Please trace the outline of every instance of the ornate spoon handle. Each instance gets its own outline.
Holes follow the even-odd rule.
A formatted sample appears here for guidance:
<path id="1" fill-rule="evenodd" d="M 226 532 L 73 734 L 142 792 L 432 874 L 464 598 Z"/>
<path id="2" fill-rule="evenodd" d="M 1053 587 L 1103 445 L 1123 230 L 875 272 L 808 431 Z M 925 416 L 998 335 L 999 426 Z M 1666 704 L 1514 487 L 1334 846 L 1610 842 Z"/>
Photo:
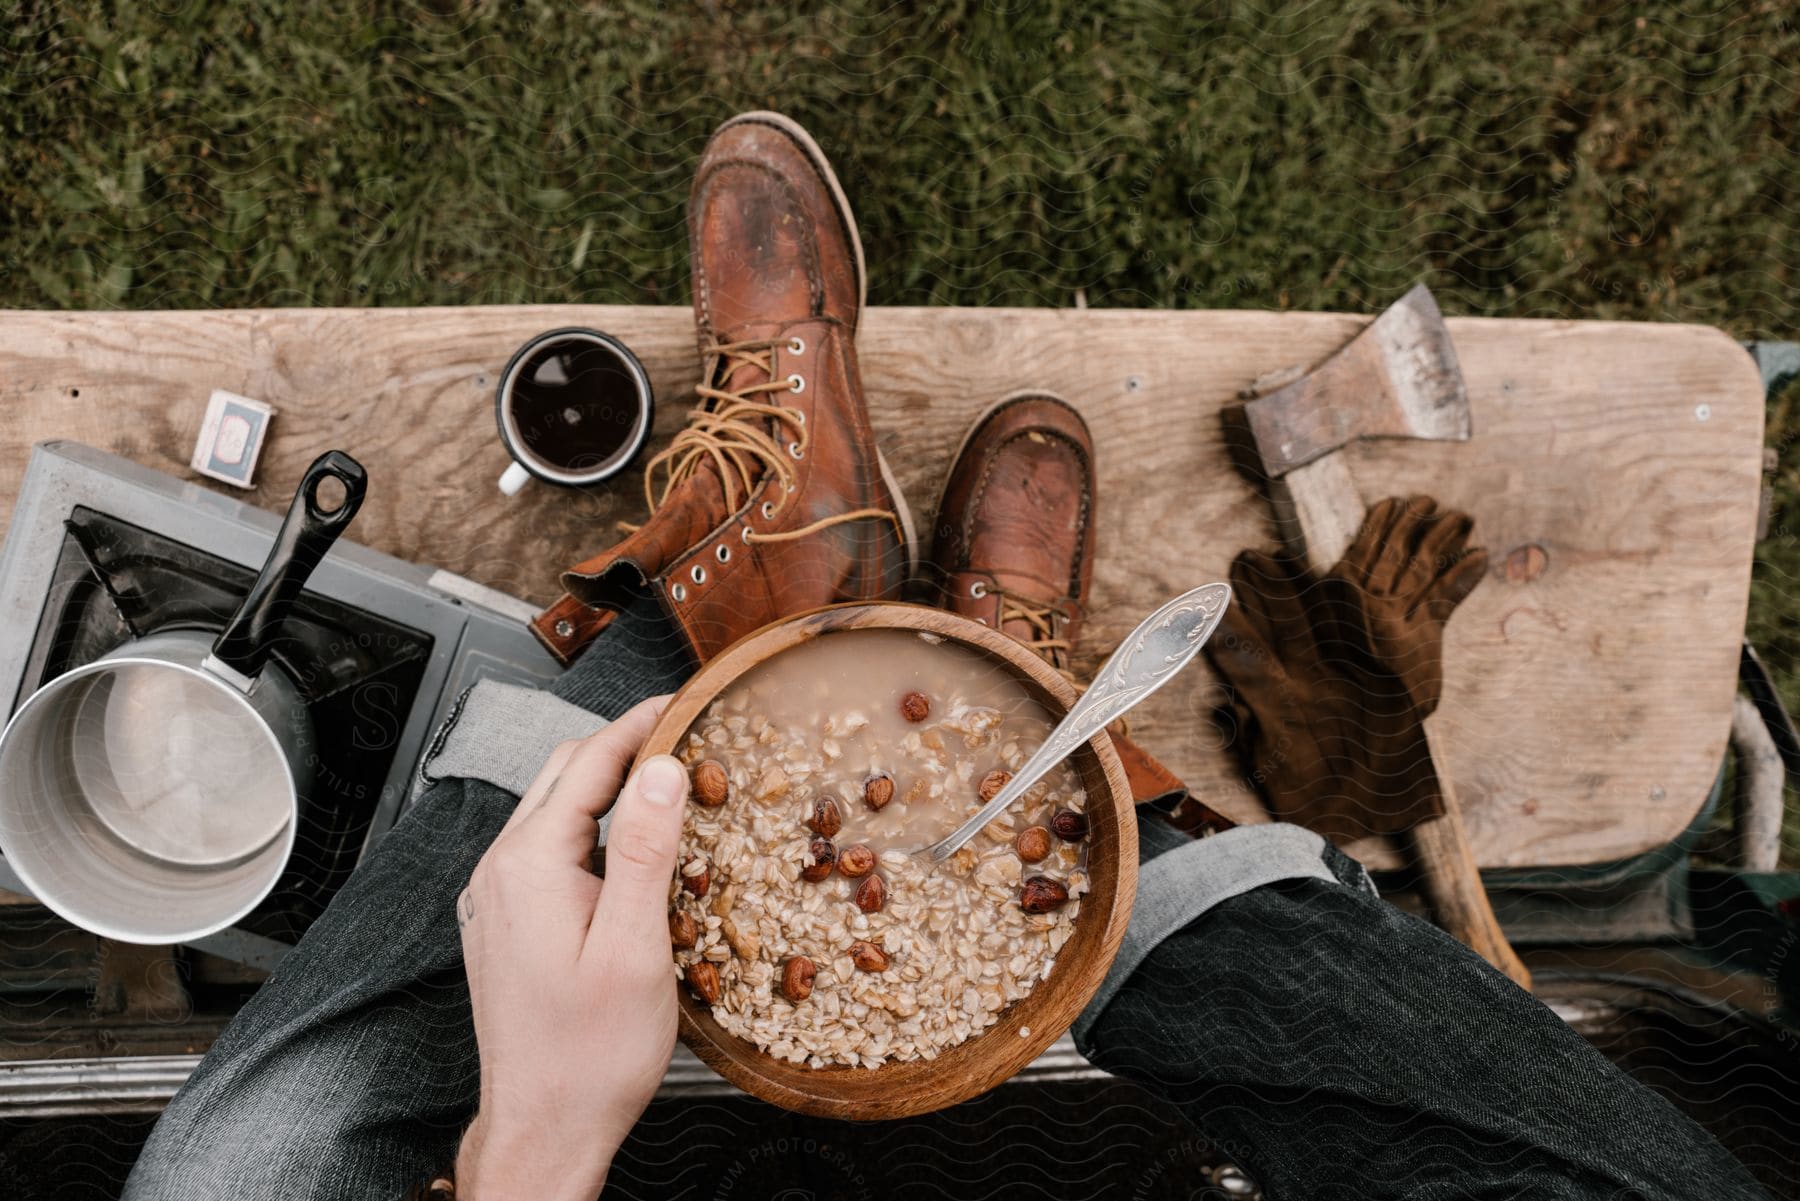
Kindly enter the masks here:
<path id="1" fill-rule="evenodd" d="M 1212 582 L 1169 601 L 1141 622 L 1118 646 L 1081 697 L 1033 755 L 1015 773 L 1007 785 L 975 815 L 943 840 L 914 853 L 932 866 L 949 857 L 1071 753 L 1180 672 L 1195 657 L 1221 621 L 1232 593 L 1228 585 Z"/>

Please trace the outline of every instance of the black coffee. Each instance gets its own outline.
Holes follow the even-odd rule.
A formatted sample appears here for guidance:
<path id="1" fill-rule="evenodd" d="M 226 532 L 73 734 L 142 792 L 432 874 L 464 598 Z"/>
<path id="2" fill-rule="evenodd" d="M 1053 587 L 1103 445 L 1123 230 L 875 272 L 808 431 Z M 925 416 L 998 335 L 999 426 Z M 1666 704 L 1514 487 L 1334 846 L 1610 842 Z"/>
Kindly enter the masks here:
<path id="1" fill-rule="evenodd" d="M 517 433 L 528 452 L 557 470 L 573 473 L 597 471 L 630 447 L 646 403 L 634 375 L 611 348 L 584 341 L 568 340 L 548 344 L 531 353 L 518 372 L 512 387 L 511 413 Z"/>

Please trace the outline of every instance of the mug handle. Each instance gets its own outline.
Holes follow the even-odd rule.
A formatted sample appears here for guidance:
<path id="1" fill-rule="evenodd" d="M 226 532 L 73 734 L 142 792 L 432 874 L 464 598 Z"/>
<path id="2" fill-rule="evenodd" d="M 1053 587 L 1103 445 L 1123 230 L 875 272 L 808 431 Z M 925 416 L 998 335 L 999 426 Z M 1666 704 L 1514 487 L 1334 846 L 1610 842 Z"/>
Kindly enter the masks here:
<path id="1" fill-rule="evenodd" d="M 498 487 L 503 494 L 510 496 L 517 494 L 531 478 L 530 472 L 521 464 L 515 460 L 509 466 L 498 481 Z"/>

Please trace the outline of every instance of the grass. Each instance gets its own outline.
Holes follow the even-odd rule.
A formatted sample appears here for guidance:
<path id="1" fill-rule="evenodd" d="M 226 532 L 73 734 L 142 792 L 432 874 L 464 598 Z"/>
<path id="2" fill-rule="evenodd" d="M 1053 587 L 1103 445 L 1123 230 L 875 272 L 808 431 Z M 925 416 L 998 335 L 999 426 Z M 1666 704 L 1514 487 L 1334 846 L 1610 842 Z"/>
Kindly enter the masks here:
<path id="1" fill-rule="evenodd" d="M 1374 309 L 1422 277 L 1451 313 L 1707 322 L 1743 338 L 1800 336 L 1796 205 L 1800 180 L 1800 27 L 1786 0 L 1614 3 L 1397 0 L 1244 4 L 1129 0 L 843 3 L 803 14 L 784 4 L 517 4 L 268 3 L 54 4 L 23 2 L 0 28 L 0 305 L 62 308 L 682 301 L 687 297 L 683 206 L 691 163 L 713 125 L 745 107 L 778 107 L 805 122 L 834 156 L 865 231 L 875 303 Z M 1771 408 L 1771 442 L 1781 450 L 1775 534 L 1760 552 L 1751 627 L 1800 707 L 1800 455 L 1793 398 Z"/>

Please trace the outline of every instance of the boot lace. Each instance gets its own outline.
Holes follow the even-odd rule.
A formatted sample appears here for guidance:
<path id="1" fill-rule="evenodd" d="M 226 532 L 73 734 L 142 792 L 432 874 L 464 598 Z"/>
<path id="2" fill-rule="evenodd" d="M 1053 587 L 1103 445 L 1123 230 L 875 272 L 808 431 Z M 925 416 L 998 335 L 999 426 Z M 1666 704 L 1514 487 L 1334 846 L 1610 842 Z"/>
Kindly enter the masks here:
<path id="1" fill-rule="evenodd" d="M 1080 693 L 1086 690 L 1089 682 L 1080 678 L 1068 665 L 1072 650 L 1071 641 L 1058 633 L 1071 616 L 1062 605 L 1038 601 L 990 582 L 975 584 L 975 595 L 995 595 L 1002 601 L 997 626 L 1003 629 L 1009 622 L 1022 621 L 1030 628 L 1032 637 L 1016 639 L 1042 658 Z M 1107 728 L 1120 736 L 1129 736 L 1130 725 L 1127 718 L 1121 716 Z"/>
<path id="2" fill-rule="evenodd" d="M 979 582 L 971 589 L 975 596 L 994 595 L 1000 599 L 1001 607 L 997 625 L 1002 628 L 1012 621 L 1023 621 L 1031 630 L 1031 637 L 1016 639 L 1042 658 L 1079 690 L 1084 686 L 1066 665 L 1073 648 L 1069 639 L 1058 636 L 1059 622 L 1066 621 L 1069 615 L 1061 606 L 1038 601 L 990 582 Z"/>
<path id="3" fill-rule="evenodd" d="M 742 367 L 755 368 L 770 379 L 728 390 L 704 381 L 695 388 L 702 403 L 690 412 L 687 426 L 645 466 L 645 498 L 653 514 L 678 486 L 710 462 L 720 478 L 729 511 L 736 511 L 765 478 L 777 485 L 768 515 L 779 514 L 795 491 L 798 467 L 811 441 L 803 413 L 763 399 L 769 394 L 800 391 L 805 383 L 798 375 L 774 378 L 773 351 L 787 339 L 761 339 L 711 345 L 706 351 L 702 381 L 727 380 Z M 830 526 L 873 518 L 888 519 L 903 539 L 905 534 L 897 514 L 887 509 L 863 508 L 825 517 L 799 529 L 777 532 L 746 531 L 746 542 L 778 542 L 805 537 Z"/>

